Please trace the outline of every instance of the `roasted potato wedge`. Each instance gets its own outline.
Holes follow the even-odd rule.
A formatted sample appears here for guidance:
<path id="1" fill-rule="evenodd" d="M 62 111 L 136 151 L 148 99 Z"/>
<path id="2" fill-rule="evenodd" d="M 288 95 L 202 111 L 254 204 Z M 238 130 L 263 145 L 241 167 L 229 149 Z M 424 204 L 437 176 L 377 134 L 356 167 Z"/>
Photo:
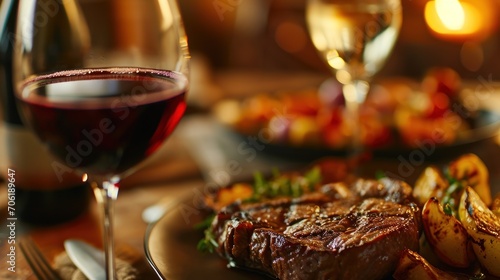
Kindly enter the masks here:
<path id="1" fill-rule="evenodd" d="M 500 217 L 500 193 L 498 193 L 493 200 L 491 208 L 492 212 L 498 217 Z"/>
<path id="2" fill-rule="evenodd" d="M 469 267 L 474 260 L 474 254 L 469 239 L 468 233 L 459 220 L 457 220 L 454 216 L 445 214 L 442 206 L 439 202 L 438 199 L 433 197 L 428 200 L 425 204 L 422 211 L 422 221 L 425 234 L 427 240 L 436 255 L 444 262 L 452 266 L 464 268 Z"/>
<path id="3" fill-rule="evenodd" d="M 500 277 L 500 220 L 486 205 L 481 199 L 478 193 L 471 187 L 466 187 L 466 188 L 461 198 L 458 212 L 460 219 L 472 240 L 472 246 L 478 260 L 483 267 L 493 276 Z"/>
<path id="4" fill-rule="evenodd" d="M 393 276 L 394 279 L 399 280 L 444 280 L 459 279 L 458 277 L 445 272 L 435 267 L 429 263 L 421 256 L 417 253 L 408 249 L 403 252 Z"/>
<path id="5" fill-rule="evenodd" d="M 434 166 L 429 166 L 424 170 L 415 183 L 413 191 L 413 194 L 416 199 L 419 206 L 423 206 L 431 197 L 435 197 L 440 200 L 441 200 L 445 193 L 448 187 L 448 183 L 438 168 Z"/>
<path id="6" fill-rule="evenodd" d="M 253 193 L 253 188 L 250 184 L 246 183 L 238 183 L 226 188 L 222 188 L 218 189 L 214 195 L 210 196 L 206 196 L 205 200 L 205 204 L 214 211 L 218 211 L 224 207 L 238 200 L 246 199 L 251 197 Z"/>
<path id="7" fill-rule="evenodd" d="M 491 190 L 489 184 L 489 175 L 488 170 L 484 163 L 477 155 L 473 154 L 465 154 L 449 164 L 448 170 L 450 177 L 458 181 L 461 181 L 464 187 L 469 186 L 473 188 L 475 192 L 479 195 L 482 201 L 488 206 L 490 206 L 492 202 Z"/>

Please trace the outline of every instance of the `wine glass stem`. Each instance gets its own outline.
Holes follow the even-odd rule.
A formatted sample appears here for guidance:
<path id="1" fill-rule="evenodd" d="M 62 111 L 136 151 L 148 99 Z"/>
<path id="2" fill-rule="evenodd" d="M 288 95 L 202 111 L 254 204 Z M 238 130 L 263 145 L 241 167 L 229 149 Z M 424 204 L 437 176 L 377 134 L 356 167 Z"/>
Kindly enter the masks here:
<path id="1" fill-rule="evenodd" d="M 348 118 L 347 119 L 351 122 L 350 126 L 352 129 L 352 152 L 356 155 L 362 151 L 363 144 L 362 133 L 362 127 L 360 115 L 360 107 L 364 102 L 369 89 L 369 85 L 368 82 L 361 80 L 355 80 L 351 83 L 343 85 L 343 94 L 346 101 L 346 106 Z"/>
<path id="2" fill-rule="evenodd" d="M 97 201 L 101 208 L 102 212 L 103 238 L 103 242 L 105 257 L 106 278 L 109 280 L 117 279 L 116 275 L 114 251 L 113 227 L 114 205 L 114 201 L 116 200 L 118 193 L 118 187 L 114 184 L 106 180 L 94 184 L 94 192 Z"/>

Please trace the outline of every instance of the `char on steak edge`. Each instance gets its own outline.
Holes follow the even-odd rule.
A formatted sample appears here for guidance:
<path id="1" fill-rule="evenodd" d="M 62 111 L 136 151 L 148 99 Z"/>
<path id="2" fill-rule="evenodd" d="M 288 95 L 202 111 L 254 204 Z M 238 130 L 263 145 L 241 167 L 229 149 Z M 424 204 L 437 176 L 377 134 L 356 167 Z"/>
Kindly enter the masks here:
<path id="1" fill-rule="evenodd" d="M 316 192 L 305 194 L 298 198 L 278 198 L 252 203 L 234 203 L 222 209 L 217 214 L 211 227 L 218 244 L 217 253 L 229 261 L 230 266 L 255 270 L 282 280 L 295 279 L 380 279 L 390 276 L 395 269 L 402 251 L 408 249 L 419 251 L 420 215 L 418 208 L 412 201 L 411 187 L 403 182 L 385 178 L 378 180 L 357 179 L 352 183 L 333 183 L 324 185 Z"/>

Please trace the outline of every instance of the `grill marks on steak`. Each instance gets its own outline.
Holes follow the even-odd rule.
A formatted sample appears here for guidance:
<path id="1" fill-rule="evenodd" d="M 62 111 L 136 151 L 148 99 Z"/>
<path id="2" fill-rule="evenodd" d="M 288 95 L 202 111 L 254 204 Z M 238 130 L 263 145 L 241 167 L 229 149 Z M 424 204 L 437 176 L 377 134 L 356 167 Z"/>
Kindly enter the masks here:
<path id="1" fill-rule="evenodd" d="M 380 279 L 386 277 L 395 269 L 401 252 L 406 249 L 418 250 L 419 233 L 418 210 L 411 202 L 411 188 L 404 183 L 386 179 L 379 181 L 359 179 L 349 186 L 342 183 L 330 184 L 323 187 L 317 192 L 305 195 L 297 199 L 287 198 L 278 198 L 257 203 L 233 204 L 221 210 L 212 224 L 212 229 L 219 243 L 218 253 L 227 259 L 235 266 L 258 270 L 281 279 Z"/>

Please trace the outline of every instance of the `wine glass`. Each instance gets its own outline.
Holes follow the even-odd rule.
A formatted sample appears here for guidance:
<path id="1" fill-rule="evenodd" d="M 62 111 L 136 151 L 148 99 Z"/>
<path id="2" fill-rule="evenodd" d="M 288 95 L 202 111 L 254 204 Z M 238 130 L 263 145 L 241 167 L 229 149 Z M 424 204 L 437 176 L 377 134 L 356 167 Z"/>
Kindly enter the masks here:
<path id="1" fill-rule="evenodd" d="M 117 198 L 120 179 L 134 171 L 138 164 L 151 155 L 172 132 L 184 113 L 186 106 L 185 95 L 188 89 L 188 67 L 189 55 L 187 42 L 176 0 L 101 0 L 83 1 L 75 0 L 55 1 L 21 0 L 18 15 L 14 61 L 17 104 L 25 122 L 58 160 L 52 163 L 52 168 L 58 176 L 73 169 L 82 174 L 83 179 L 89 181 L 103 214 L 103 243 L 105 250 L 107 279 L 116 279 L 113 249 L 113 202 Z"/>
<path id="2" fill-rule="evenodd" d="M 314 45 L 322 57 L 333 71 L 336 79 L 342 84 L 344 98 L 346 102 L 347 115 L 353 135 L 352 142 L 354 152 L 362 148 L 361 129 L 359 111 L 360 107 L 365 101 L 369 88 L 370 79 L 381 69 L 389 55 L 397 39 L 402 21 L 402 13 L 400 0 L 308 0 L 306 8 L 306 18 L 308 30 Z"/>

